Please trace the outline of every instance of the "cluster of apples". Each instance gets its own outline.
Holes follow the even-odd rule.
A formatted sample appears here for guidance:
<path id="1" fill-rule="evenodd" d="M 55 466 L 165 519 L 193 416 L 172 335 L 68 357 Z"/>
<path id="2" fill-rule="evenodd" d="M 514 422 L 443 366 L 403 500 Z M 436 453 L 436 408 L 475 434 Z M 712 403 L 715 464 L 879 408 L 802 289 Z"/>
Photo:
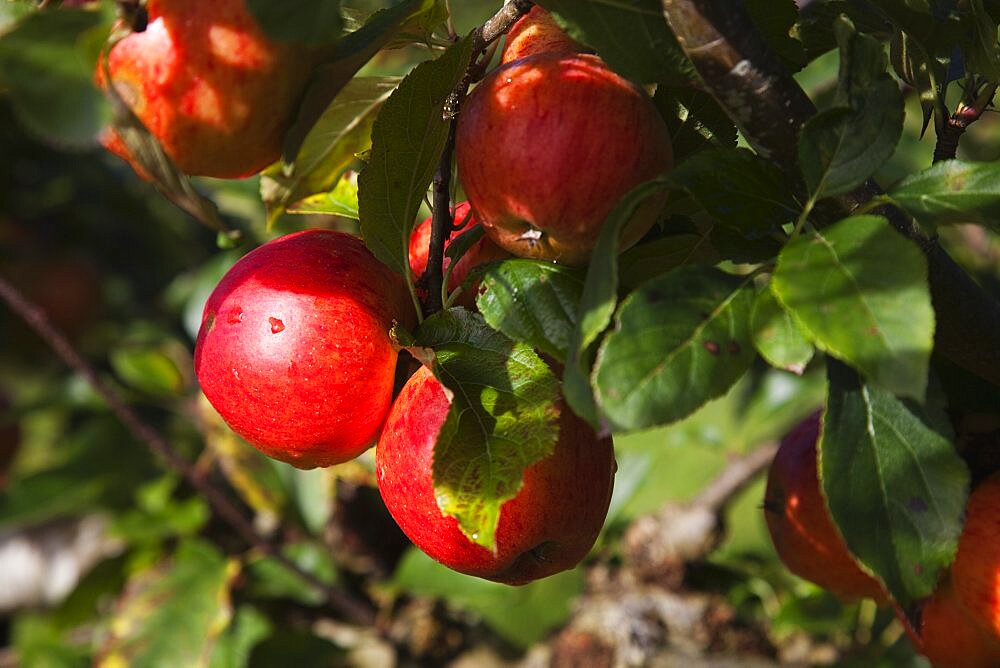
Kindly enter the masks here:
<path id="1" fill-rule="evenodd" d="M 971 495 L 955 561 L 932 595 L 922 606 L 919 628 L 915 628 L 897 607 L 897 612 L 916 648 L 928 658 L 936 668 L 994 668 L 1000 665 L 1000 514 L 1000 474 L 995 474 L 978 485 Z M 818 478 L 817 446 L 820 430 L 820 418 L 818 412 L 803 422 L 783 439 L 769 472 L 764 505 L 768 529 L 777 552 L 789 570 L 846 600 L 872 598 L 880 605 L 891 604 L 891 600 L 879 582 L 859 568 L 830 517 Z"/>
<path id="2" fill-rule="evenodd" d="M 378 486 L 393 517 L 414 543 L 434 558 L 459 571 L 516 585 L 576 566 L 593 545 L 606 517 L 616 468 L 612 443 L 563 406 L 554 454 L 527 468 L 519 494 L 502 506 L 493 551 L 475 544 L 438 507 L 431 476 L 435 444 L 450 407 L 449 395 L 428 367 L 419 368 L 393 398 L 398 349 L 389 333 L 395 322 L 412 328 L 415 316 L 404 280 L 379 261 L 356 236 L 314 229 L 279 237 L 248 253 L 223 277 L 207 301 L 195 351 L 195 369 L 204 394 L 233 430 L 267 455 L 301 468 L 330 466 L 354 458 L 375 443 Z M 609 210 L 628 189 L 668 171 L 673 160 L 666 126 L 645 91 L 614 73 L 596 56 L 588 54 L 537 7 L 512 29 L 499 66 L 476 87 L 463 105 L 457 132 L 457 166 L 469 200 L 455 208 L 456 219 L 484 226 L 487 235 L 459 260 L 448 288 L 457 289 L 473 266 L 513 255 L 573 263 L 586 262 Z M 268 40 L 240 0 L 149 0 L 149 27 L 118 42 L 108 56 L 110 81 L 182 171 L 232 178 L 254 173 L 278 158 L 282 132 L 288 125 L 309 73 L 310 53 Z M 410 265 L 417 277 L 425 270 L 431 221 L 427 219 L 411 235 Z M 653 225 L 664 202 L 657 199 L 640 211 L 625 233 L 624 244 L 632 243 Z M 112 130 L 106 137 L 107 147 L 129 160 L 128 150 Z M 614 164 L 615 170 L 587 169 L 598 162 Z M 476 306 L 467 294 L 463 306 Z"/>

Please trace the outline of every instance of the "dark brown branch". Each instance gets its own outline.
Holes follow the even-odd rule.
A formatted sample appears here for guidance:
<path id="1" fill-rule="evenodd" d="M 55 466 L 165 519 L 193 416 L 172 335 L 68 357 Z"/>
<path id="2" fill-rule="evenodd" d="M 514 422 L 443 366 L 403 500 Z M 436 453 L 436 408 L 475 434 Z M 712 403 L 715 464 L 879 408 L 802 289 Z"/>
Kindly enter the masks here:
<path id="1" fill-rule="evenodd" d="M 800 192 L 804 191 L 797 161 L 798 138 L 803 124 L 816 113 L 815 107 L 798 84 L 769 51 L 742 4 L 724 0 L 662 0 L 664 15 L 704 82 L 706 90 L 717 99 L 756 150 L 776 163 Z M 1000 386 L 1000 347 L 996 346 L 996 334 L 1000 329 L 1000 304 L 959 267 L 934 239 L 929 237 L 902 212 L 894 207 L 882 207 L 875 212 L 884 216 L 898 232 L 917 243 L 927 256 L 930 290 L 937 318 L 935 349 L 956 364 Z M 831 224 L 883 192 L 872 179 L 855 191 L 831 201 L 832 207 L 817 209 L 816 223 Z"/>
<path id="2" fill-rule="evenodd" d="M 939 131 L 933 158 L 934 163 L 955 158 L 960 139 L 970 125 L 981 117 L 997 92 L 997 85 L 989 84 L 977 96 L 973 89 L 960 103 L 952 116 L 944 122 L 943 126 Z"/>
<path id="3" fill-rule="evenodd" d="M 494 42 L 511 29 L 514 23 L 530 10 L 535 4 L 529 0 L 510 0 L 473 33 L 473 61 L 462 80 L 445 103 L 443 113 L 450 122 L 448 139 L 439 161 L 433 184 L 432 226 L 429 246 L 427 267 L 423 278 L 428 290 L 426 310 L 429 314 L 442 310 L 444 246 L 454 227 L 454 217 L 451 210 L 450 187 L 457 118 L 462 103 L 472 82 L 481 77 L 491 59 L 478 57 Z"/>
<path id="4" fill-rule="evenodd" d="M 251 522 L 232 500 L 200 475 L 192 464 L 179 455 L 162 435 L 141 419 L 114 388 L 102 379 L 95 368 L 81 356 L 64 335 L 51 324 L 44 311 L 25 298 L 10 282 L 0 276 L 0 297 L 56 354 L 68 366 L 83 377 L 96 394 L 103 398 L 112 412 L 137 440 L 142 441 L 174 471 L 182 476 L 210 505 L 215 513 L 225 521 L 249 544 L 261 552 L 273 558 L 314 586 L 327 594 L 331 605 L 347 619 L 358 624 L 371 625 L 375 618 L 375 612 L 368 604 L 326 584 L 282 554 L 277 546 L 258 535 Z"/>

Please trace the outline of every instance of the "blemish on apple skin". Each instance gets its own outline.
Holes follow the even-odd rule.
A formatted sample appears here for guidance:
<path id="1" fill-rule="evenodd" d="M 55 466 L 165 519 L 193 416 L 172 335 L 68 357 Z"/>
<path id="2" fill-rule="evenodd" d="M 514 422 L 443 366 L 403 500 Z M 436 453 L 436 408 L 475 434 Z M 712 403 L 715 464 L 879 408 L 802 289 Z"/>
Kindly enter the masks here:
<path id="1" fill-rule="evenodd" d="M 285 328 L 284 324 L 280 319 L 273 317 L 269 317 L 268 320 L 270 324 L 272 334 L 276 334 L 282 332 Z"/>
<path id="2" fill-rule="evenodd" d="M 227 322 L 230 324 L 237 324 L 242 322 L 243 314 L 241 307 L 234 307 L 228 312 L 227 317 Z"/>
<path id="3" fill-rule="evenodd" d="M 720 347 L 719 344 L 713 341 L 705 341 L 703 345 L 707 352 L 713 355 L 718 355 L 720 351 Z"/>

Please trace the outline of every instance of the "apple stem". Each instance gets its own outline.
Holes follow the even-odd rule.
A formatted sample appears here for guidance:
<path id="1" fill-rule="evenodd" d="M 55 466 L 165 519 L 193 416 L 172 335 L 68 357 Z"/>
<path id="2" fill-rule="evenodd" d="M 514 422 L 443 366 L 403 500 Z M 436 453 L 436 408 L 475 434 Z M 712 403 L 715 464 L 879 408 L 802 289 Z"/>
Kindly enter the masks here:
<path id="1" fill-rule="evenodd" d="M 461 81 L 452 92 L 445 103 L 443 113 L 450 122 L 448 138 L 440 158 L 433 182 L 432 223 L 427 266 L 423 279 L 426 283 L 428 293 L 425 309 L 427 315 L 441 311 L 447 299 L 445 294 L 443 265 L 445 244 L 455 228 L 454 214 L 451 208 L 450 190 L 457 118 L 461 104 L 471 84 L 480 77 L 492 58 L 492 50 L 484 58 L 480 58 L 490 45 L 510 30 L 514 23 L 530 11 L 534 4 L 532 0 L 507 0 L 501 9 L 476 30 L 473 36 L 473 60 Z"/>
<path id="2" fill-rule="evenodd" d="M 298 565 L 282 553 L 279 546 L 259 535 L 241 509 L 202 475 L 195 466 L 180 456 L 162 434 L 141 419 L 113 387 L 102 379 L 97 371 L 52 324 L 43 310 L 25 297 L 6 278 L 0 277 L 0 299 L 34 331 L 65 364 L 85 379 L 92 390 L 104 400 L 111 411 L 136 439 L 144 443 L 174 471 L 183 477 L 210 505 L 215 513 L 229 524 L 245 541 L 258 551 L 274 559 L 327 595 L 330 605 L 346 619 L 356 624 L 370 626 L 375 622 L 375 611 L 368 602 L 356 598 L 347 592 L 332 587 Z"/>
<path id="3" fill-rule="evenodd" d="M 816 114 L 816 106 L 767 46 L 743 5 L 727 0 L 661 0 L 663 13 L 683 50 L 693 63 L 705 87 L 740 129 L 751 146 L 761 155 L 774 161 L 804 198 L 805 189 L 798 163 L 798 140 L 803 124 Z M 996 346 L 996 332 L 1000 330 L 1000 303 L 981 287 L 941 246 L 902 211 L 889 205 L 875 209 L 897 232 L 916 243 L 927 256 L 929 282 L 937 323 L 934 350 L 960 367 L 1000 386 L 1000 347 Z M 884 194 L 878 184 L 871 178 L 853 192 L 820 202 L 813 214 L 818 228 L 849 216 L 858 207 Z"/>
<path id="4" fill-rule="evenodd" d="M 997 84 L 988 84 L 984 86 L 972 76 L 967 82 L 965 94 L 958 104 L 954 113 L 942 123 L 938 131 L 938 136 L 933 157 L 933 163 L 956 158 L 959 141 L 961 137 L 972 123 L 979 119 L 991 103 L 998 89 Z"/>

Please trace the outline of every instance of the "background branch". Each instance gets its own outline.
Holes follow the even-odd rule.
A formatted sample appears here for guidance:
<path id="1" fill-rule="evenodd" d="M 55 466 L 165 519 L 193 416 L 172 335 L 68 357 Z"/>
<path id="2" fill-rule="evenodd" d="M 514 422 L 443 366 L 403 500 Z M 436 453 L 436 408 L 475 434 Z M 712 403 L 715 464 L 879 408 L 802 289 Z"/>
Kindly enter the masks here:
<path id="1" fill-rule="evenodd" d="M 742 4 L 723 0 L 662 0 L 664 15 L 682 47 L 694 64 L 704 82 L 706 90 L 716 98 L 759 154 L 774 160 L 800 192 L 805 192 L 797 160 L 798 139 L 803 124 L 817 112 L 815 106 L 795 80 L 768 49 Z M 959 366 L 995 384 L 1000 385 L 1000 347 L 996 346 L 996 337 L 1000 327 L 1000 304 L 955 262 L 934 238 L 929 237 L 898 209 L 887 205 L 874 211 L 885 216 L 896 231 L 917 243 L 927 256 L 931 295 L 937 318 L 935 350 Z M 829 201 L 832 206 L 816 208 L 816 221 L 822 225 L 834 222 L 883 192 L 872 179 L 855 191 Z"/>
<path id="2" fill-rule="evenodd" d="M 326 584 L 282 554 L 278 546 L 257 534 L 251 522 L 230 498 L 199 474 L 193 465 L 179 455 L 162 435 L 140 418 L 115 389 L 101 378 L 97 371 L 70 343 L 66 337 L 53 326 L 44 312 L 26 298 L 6 278 L 0 277 L 0 299 L 32 329 L 56 354 L 61 360 L 85 379 L 94 392 L 104 399 L 111 411 L 136 439 L 144 443 L 174 471 L 181 475 L 210 505 L 215 513 L 225 521 L 249 544 L 262 553 L 273 558 L 327 595 L 330 605 L 347 619 L 358 624 L 371 625 L 375 619 L 375 613 L 370 605 Z"/>

